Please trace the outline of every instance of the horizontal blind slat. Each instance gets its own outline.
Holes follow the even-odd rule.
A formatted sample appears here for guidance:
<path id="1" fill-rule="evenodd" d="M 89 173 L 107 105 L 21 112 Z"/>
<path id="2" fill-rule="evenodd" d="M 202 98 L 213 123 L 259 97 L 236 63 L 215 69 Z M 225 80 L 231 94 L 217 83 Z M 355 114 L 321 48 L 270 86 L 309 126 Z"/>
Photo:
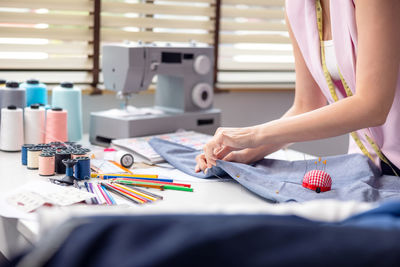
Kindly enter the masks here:
<path id="1" fill-rule="evenodd" d="M 219 63 L 219 69 L 222 70 L 242 70 L 240 71 L 247 70 L 291 70 L 294 68 L 294 64 L 290 63 L 282 63 L 278 62 L 274 63 L 265 63 L 253 62 L 249 63 L 245 62 L 238 62 L 231 60 L 225 59 L 227 60 L 220 60 Z"/>
<path id="2" fill-rule="evenodd" d="M 119 13 L 129 13 L 152 14 L 160 14 L 175 15 L 198 16 L 206 16 L 210 17 L 214 16 L 215 11 L 215 7 L 196 7 L 190 6 L 168 5 L 132 3 L 112 2 L 108 2 L 102 1 L 102 12 Z"/>
<path id="3" fill-rule="evenodd" d="M 221 22 L 221 26 L 220 26 L 222 31 L 240 31 L 238 30 L 245 31 L 287 31 L 287 27 L 286 24 L 282 23 L 264 22 L 238 22 L 222 20 Z"/>
<path id="4" fill-rule="evenodd" d="M 71 54 L 78 55 L 76 54 L 87 55 L 92 55 L 93 46 L 86 43 L 62 43 L 60 44 L 45 44 L 41 45 L 21 44 L 0 44 L 0 51 L 3 52 L 40 52 L 52 54 L 66 55 Z"/>
<path id="5" fill-rule="evenodd" d="M 93 2 L 89 0 L 29 0 L 31 1 L 23 0 L 2 0 L 0 3 L 0 7 L 20 8 L 24 8 L 37 9 L 44 8 L 54 10 L 61 10 L 82 11 L 86 11 L 90 12 L 93 11 Z"/>
<path id="6" fill-rule="evenodd" d="M 192 41 L 207 43 L 213 43 L 213 34 L 199 34 L 177 33 L 172 33 L 150 32 L 128 32 L 120 30 L 108 29 L 101 29 L 101 35 L 102 41 L 111 42 L 120 42 L 126 40 L 133 41 L 154 42 L 158 41 L 169 42 L 188 42 Z"/>
<path id="7" fill-rule="evenodd" d="M 7 27 L 0 27 L 0 37 L 9 38 L 40 38 L 57 40 L 80 41 L 91 41 L 93 38 L 92 30 L 86 29 L 81 29 L 59 28 L 51 28 L 43 29 L 29 28 Z"/>
<path id="8" fill-rule="evenodd" d="M 17 69 L 30 69 L 34 70 L 43 69 L 61 69 L 70 70 L 85 69 L 90 70 L 92 67 L 92 59 L 88 58 L 49 58 L 47 59 L 34 60 L 24 59 L 0 59 L 0 69 L 4 70 Z"/>
<path id="9" fill-rule="evenodd" d="M 227 6 L 222 6 L 221 11 L 221 16 L 224 18 L 248 18 L 257 19 L 255 18 L 264 19 L 279 19 L 283 20 L 284 18 L 284 10 L 277 9 L 277 10 L 273 9 L 269 9 L 249 8 L 250 9 L 239 8 Z"/>
<path id="10" fill-rule="evenodd" d="M 232 47 L 227 47 L 223 46 L 220 50 L 220 55 L 222 58 L 225 57 L 229 57 L 237 55 L 267 55 L 286 56 L 293 56 L 293 52 L 291 51 L 268 50 L 254 49 L 240 49 Z"/>
<path id="11" fill-rule="evenodd" d="M 174 2 L 191 3 L 204 3 L 215 4 L 216 2 L 216 0 L 155 0 L 154 2 Z"/>
<path id="12" fill-rule="evenodd" d="M 249 5 L 268 6 L 284 6 L 285 4 L 285 0 L 243 0 L 222 0 L 222 4 L 227 5 L 225 4 L 236 5 Z"/>
<path id="13" fill-rule="evenodd" d="M 260 34 L 254 35 L 256 34 L 249 34 L 245 35 L 221 33 L 220 36 L 220 43 L 279 43 L 286 44 L 290 43 L 290 41 L 289 37 L 273 34 L 266 34 L 264 35 Z"/>
<path id="14" fill-rule="evenodd" d="M 90 16 L 86 15 L 74 15 L 50 14 L 27 13 L 15 12 L 0 12 L 0 23 L 11 23 L 15 24 L 20 23 L 33 24 L 46 23 L 44 24 L 66 25 L 82 25 L 93 26 L 93 20 Z"/>
<path id="15" fill-rule="evenodd" d="M 195 29 L 212 30 L 214 26 L 214 21 L 201 21 L 187 20 L 167 19 L 145 18 L 128 18 L 113 16 L 109 16 L 103 15 L 101 21 L 103 27 L 132 27 L 163 28 L 190 29 Z"/>
<path id="16" fill-rule="evenodd" d="M 32 70 L 34 71 L 6 71 L 0 70 L 0 76 L 5 77 L 9 80 L 24 81 L 30 79 L 34 77 L 42 82 L 46 84 L 52 83 L 53 84 L 57 84 L 63 81 L 72 81 L 76 84 L 87 84 L 92 83 L 92 76 L 91 71 L 42 71 Z"/>

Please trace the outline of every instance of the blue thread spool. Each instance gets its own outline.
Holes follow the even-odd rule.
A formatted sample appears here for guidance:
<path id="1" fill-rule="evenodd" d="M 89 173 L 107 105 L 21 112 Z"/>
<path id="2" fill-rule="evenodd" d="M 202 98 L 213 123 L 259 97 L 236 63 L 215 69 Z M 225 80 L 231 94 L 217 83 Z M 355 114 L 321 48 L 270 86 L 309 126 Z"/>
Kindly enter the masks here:
<path id="1" fill-rule="evenodd" d="M 78 157 L 74 159 L 78 160 L 77 161 L 77 163 L 75 166 L 75 178 L 79 180 L 90 179 L 90 173 L 91 175 L 90 168 L 90 158 L 88 157 Z"/>
<path id="2" fill-rule="evenodd" d="M 39 80 L 35 79 L 30 79 L 20 85 L 21 88 L 25 88 L 26 92 L 26 106 L 29 106 L 33 104 L 38 104 L 47 105 L 47 88 L 45 84 L 39 82 Z"/>
<path id="3" fill-rule="evenodd" d="M 22 147 L 21 151 L 22 151 L 21 155 L 21 159 L 22 165 L 27 165 L 27 155 L 28 149 L 33 147 L 36 145 L 32 144 L 24 144 Z"/>
<path id="4" fill-rule="evenodd" d="M 53 89 L 52 94 L 52 107 L 58 106 L 68 111 L 68 118 L 67 122 L 68 128 L 68 141 L 78 141 L 82 139 L 82 101 L 81 90 L 70 82 L 63 82 L 57 87 Z"/>

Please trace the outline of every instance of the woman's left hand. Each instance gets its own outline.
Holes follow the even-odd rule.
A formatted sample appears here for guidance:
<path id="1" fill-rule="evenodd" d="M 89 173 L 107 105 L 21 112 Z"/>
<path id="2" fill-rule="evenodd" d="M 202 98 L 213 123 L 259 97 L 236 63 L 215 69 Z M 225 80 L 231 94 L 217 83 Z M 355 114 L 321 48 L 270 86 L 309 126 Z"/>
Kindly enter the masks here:
<path id="1" fill-rule="evenodd" d="M 257 125 L 252 127 L 236 128 L 226 128 L 224 127 L 218 128 L 212 140 L 207 143 L 204 147 L 204 153 L 205 159 L 207 163 L 207 168 L 210 168 L 216 164 L 216 160 L 222 158 L 229 153 L 236 150 L 240 150 L 248 148 L 253 148 L 258 146 L 258 129 Z"/>

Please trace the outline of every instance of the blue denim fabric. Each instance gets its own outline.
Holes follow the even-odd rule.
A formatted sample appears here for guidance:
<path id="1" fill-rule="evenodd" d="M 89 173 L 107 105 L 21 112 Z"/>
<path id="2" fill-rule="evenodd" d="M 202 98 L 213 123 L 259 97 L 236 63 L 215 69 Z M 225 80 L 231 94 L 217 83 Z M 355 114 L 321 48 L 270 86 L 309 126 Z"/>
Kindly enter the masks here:
<path id="1" fill-rule="evenodd" d="M 317 199 L 354 200 L 372 202 L 387 199 L 400 199 L 400 178 L 392 176 L 380 176 L 379 170 L 370 162 L 368 158 L 360 154 L 354 154 L 326 157 L 327 163 L 326 171 L 331 175 L 333 182 L 331 191 L 320 193 L 302 187 L 302 180 L 305 173 L 310 170 L 315 169 L 315 160 L 302 161 L 289 161 L 269 159 L 264 159 L 249 165 L 218 160 L 217 165 L 206 174 L 194 172 L 195 158 L 201 152 L 185 146 L 160 139 L 156 138 L 150 140 L 150 144 L 156 152 L 160 154 L 165 160 L 178 169 L 190 175 L 200 178 L 206 178 L 218 177 L 229 176 L 254 193 L 273 202 L 279 202 L 296 201 L 300 202 Z"/>

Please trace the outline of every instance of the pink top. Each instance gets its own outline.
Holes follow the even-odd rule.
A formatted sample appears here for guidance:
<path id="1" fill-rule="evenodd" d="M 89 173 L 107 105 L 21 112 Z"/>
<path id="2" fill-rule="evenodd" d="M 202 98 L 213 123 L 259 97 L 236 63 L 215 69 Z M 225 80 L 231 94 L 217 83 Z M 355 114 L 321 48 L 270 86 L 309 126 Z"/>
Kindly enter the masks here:
<path id="1" fill-rule="evenodd" d="M 329 103 L 335 102 L 331 97 L 327 83 L 324 77 L 320 55 L 320 46 L 316 18 L 315 0 L 286 0 L 286 10 L 290 24 L 307 66 Z M 330 2 L 330 10 L 332 30 L 332 38 L 335 45 L 335 50 L 337 57 L 338 66 L 345 80 L 354 94 L 356 86 L 357 35 L 357 30 L 355 16 L 355 7 L 353 1 L 349 0 L 335 0 Z M 400 74 L 398 78 L 394 101 L 386 121 L 382 126 L 363 129 L 357 131 L 359 137 L 370 153 L 374 158 L 375 164 L 379 167 L 379 159 L 365 137 L 365 133 L 372 137 L 385 155 L 390 161 L 398 167 L 400 167 Z M 349 149 L 349 153 L 363 153 L 351 138 Z M 346 96 L 340 81 L 335 83 L 338 88 L 337 93 L 339 100 Z"/>

